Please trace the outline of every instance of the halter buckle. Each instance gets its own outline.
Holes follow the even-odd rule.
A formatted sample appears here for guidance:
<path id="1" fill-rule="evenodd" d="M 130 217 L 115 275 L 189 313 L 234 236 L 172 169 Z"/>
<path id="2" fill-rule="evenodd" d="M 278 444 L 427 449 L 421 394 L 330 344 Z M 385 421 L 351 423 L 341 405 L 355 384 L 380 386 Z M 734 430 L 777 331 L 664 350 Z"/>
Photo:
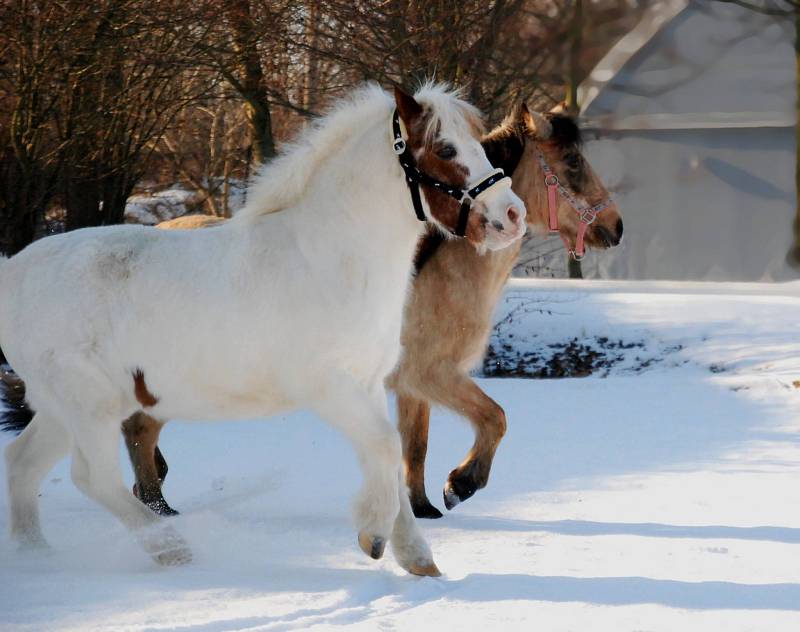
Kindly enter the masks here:
<path id="1" fill-rule="evenodd" d="M 406 143 L 404 139 L 400 138 L 396 138 L 393 143 L 393 150 L 397 155 L 401 155 L 405 151 L 406 147 Z"/>
<path id="2" fill-rule="evenodd" d="M 560 183 L 558 178 L 555 174 L 551 173 L 545 176 L 544 183 L 548 186 L 556 186 Z"/>
<path id="3" fill-rule="evenodd" d="M 569 254 L 574 260 L 579 262 L 583 260 L 584 259 L 586 255 L 585 250 L 583 255 L 578 255 L 576 251 L 574 249 L 570 249 L 572 250 L 569 250 Z"/>
<path id="4" fill-rule="evenodd" d="M 580 221 L 588 226 L 593 223 L 596 219 L 598 213 L 592 209 L 584 209 L 580 211 Z"/>

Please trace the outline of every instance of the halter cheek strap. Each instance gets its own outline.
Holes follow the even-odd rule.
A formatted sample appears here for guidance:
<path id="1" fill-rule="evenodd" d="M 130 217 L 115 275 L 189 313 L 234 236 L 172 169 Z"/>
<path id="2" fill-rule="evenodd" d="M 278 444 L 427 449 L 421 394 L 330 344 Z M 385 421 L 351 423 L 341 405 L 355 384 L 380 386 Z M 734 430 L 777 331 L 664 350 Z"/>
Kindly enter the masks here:
<path id="1" fill-rule="evenodd" d="M 421 221 L 427 221 L 422 204 L 420 192 L 420 184 L 436 189 L 454 198 L 460 202 L 460 208 L 456 227 L 450 230 L 454 235 L 461 237 L 465 236 L 470 213 L 473 203 L 479 199 L 491 189 L 501 186 L 505 188 L 510 188 L 511 184 L 510 178 L 506 177 L 502 169 L 496 169 L 480 179 L 477 183 L 465 189 L 447 184 L 431 176 L 418 168 L 415 159 L 402 134 L 402 129 L 399 113 L 395 108 L 392 119 L 393 149 L 403 169 L 417 219 Z"/>
<path id="2" fill-rule="evenodd" d="M 545 175 L 544 182 L 547 188 L 549 225 L 550 232 L 558 232 L 557 199 L 558 193 L 567 200 L 579 216 L 579 225 L 576 240 L 575 250 L 569 250 L 567 245 L 569 253 L 574 259 L 580 261 L 585 257 L 585 236 L 588 228 L 596 219 L 598 214 L 609 207 L 613 202 L 612 198 L 608 198 L 599 204 L 589 207 L 579 201 L 568 188 L 561 184 L 558 178 L 546 161 L 542 152 L 538 151 L 539 162 Z"/>

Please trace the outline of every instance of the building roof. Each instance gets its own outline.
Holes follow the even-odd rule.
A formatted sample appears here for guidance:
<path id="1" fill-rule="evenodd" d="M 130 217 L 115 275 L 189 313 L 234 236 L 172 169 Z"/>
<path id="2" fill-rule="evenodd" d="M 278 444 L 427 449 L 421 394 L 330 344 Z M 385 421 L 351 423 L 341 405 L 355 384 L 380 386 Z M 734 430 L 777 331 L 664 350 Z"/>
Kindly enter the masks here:
<path id="1" fill-rule="evenodd" d="M 648 7 L 639 23 L 606 54 L 579 88 L 582 126 L 610 130 L 697 129 L 766 127 L 790 127 L 795 125 L 795 68 L 793 47 L 794 23 L 751 12 L 736 5 L 694 0 L 658 0 Z"/>

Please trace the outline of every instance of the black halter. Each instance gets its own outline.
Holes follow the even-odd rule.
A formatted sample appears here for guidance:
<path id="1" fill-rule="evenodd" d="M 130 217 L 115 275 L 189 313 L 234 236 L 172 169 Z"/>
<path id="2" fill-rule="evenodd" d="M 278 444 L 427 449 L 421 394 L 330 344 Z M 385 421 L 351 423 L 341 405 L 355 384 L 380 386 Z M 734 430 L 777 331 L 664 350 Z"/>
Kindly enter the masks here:
<path id="1" fill-rule="evenodd" d="M 417 166 L 413 155 L 402 136 L 399 113 L 395 108 L 392 121 L 393 148 L 404 171 L 417 218 L 421 221 L 427 221 L 422 206 L 419 185 L 429 186 L 454 198 L 461 203 L 457 225 L 455 229 L 450 229 L 454 235 L 461 237 L 465 235 L 470 212 L 473 201 L 483 192 L 506 177 L 502 169 L 497 169 L 468 190 L 450 185 L 439 180 L 420 170 Z"/>

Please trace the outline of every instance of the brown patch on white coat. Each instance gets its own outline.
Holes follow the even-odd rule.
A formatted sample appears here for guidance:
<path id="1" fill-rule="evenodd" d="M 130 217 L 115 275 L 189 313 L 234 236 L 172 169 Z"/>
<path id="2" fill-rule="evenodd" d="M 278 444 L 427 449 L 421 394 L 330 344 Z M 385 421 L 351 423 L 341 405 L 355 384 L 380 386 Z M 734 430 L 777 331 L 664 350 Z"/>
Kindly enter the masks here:
<path id="1" fill-rule="evenodd" d="M 466 188 L 470 176 L 474 178 L 483 174 L 470 174 L 465 167 L 449 156 L 449 147 L 441 142 L 435 130 L 431 133 L 430 113 L 411 96 L 395 87 L 395 99 L 400 117 L 404 124 L 408 135 L 406 142 L 411 149 L 420 170 L 449 185 L 462 189 Z M 451 231 L 455 229 L 459 220 L 460 202 L 442 191 L 421 184 L 420 189 L 426 200 L 433 216 L 442 226 Z M 483 214 L 471 212 L 468 221 L 465 236 L 468 241 L 478 247 L 485 241 L 487 219 Z M 471 111 L 465 109 L 464 113 L 476 140 L 480 140 L 480 134 L 483 128 L 482 123 Z"/>
<path id="2" fill-rule="evenodd" d="M 143 371 L 139 368 L 137 368 L 132 373 L 134 384 L 134 394 L 137 401 L 144 407 L 153 407 L 158 403 L 159 399 L 149 391 L 145 380 Z"/>

